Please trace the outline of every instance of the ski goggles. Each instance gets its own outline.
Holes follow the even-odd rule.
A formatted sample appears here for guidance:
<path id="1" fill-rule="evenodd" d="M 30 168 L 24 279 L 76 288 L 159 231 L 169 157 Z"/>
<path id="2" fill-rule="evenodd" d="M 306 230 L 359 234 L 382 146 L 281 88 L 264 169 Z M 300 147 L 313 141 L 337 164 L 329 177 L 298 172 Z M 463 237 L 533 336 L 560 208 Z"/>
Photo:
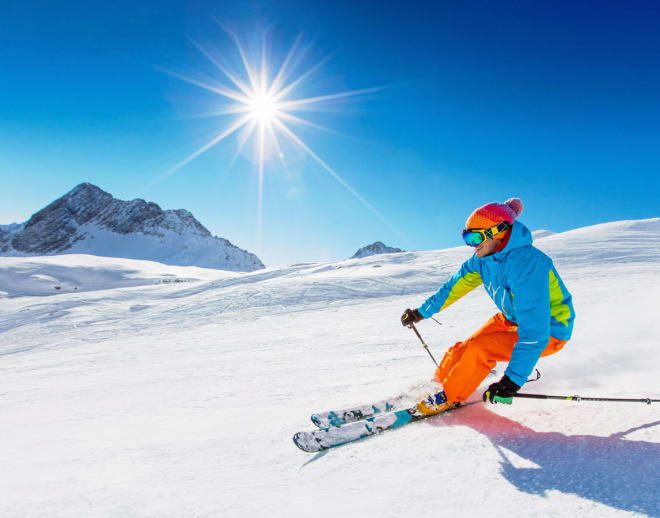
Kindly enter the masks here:
<path id="1" fill-rule="evenodd" d="M 467 245 L 473 247 L 477 247 L 486 240 L 504 232 L 511 228 L 511 223 L 504 221 L 496 225 L 487 229 L 463 229 L 462 236 Z"/>

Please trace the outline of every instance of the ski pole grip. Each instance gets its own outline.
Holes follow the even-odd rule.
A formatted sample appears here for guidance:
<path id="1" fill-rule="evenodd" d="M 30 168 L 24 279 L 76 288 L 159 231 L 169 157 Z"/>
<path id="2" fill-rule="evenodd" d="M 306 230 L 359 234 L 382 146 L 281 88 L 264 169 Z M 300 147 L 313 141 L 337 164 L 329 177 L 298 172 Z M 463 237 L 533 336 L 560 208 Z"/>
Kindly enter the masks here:
<path id="1" fill-rule="evenodd" d="M 485 402 L 490 401 L 493 403 L 501 403 L 511 405 L 512 403 L 512 397 L 504 397 L 498 396 L 496 395 L 491 398 L 491 394 L 490 390 L 487 390 L 483 395 L 483 401 Z"/>

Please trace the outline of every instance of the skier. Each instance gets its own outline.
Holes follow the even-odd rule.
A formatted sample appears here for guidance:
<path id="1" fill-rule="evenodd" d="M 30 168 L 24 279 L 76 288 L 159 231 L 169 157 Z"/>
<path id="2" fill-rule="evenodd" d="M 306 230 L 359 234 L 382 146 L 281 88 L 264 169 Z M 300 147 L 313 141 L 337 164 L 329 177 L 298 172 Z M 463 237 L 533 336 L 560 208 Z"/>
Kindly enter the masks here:
<path id="1" fill-rule="evenodd" d="M 482 284 L 500 311 L 492 317 L 468 339 L 449 348 L 434 375 L 434 381 L 442 384 L 443 390 L 418 404 L 419 411 L 426 414 L 439 413 L 467 399 L 478 387 L 498 361 L 509 361 L 507 369 L 499 381 L 490 385 L 483 395 L 483 401 L 496 402 L 495 397 L 508 402 L 528 379 L 539 358 L 558 352 L 570 340 L 575 314 L 571 297 L 549 257 L 533 246 L 531 232 L 515 218 L 523 211 L 520 199 L 512 198 L 503 203 L 489 203 L 477 209 L 469 216 L 462 234 L 467 245 L 475 248 L 475 252 L 443 286 L 417 309 L 406 309 L 401 318 L 402 325 L 408 326 L 441 311 L 478 286 Z"/>

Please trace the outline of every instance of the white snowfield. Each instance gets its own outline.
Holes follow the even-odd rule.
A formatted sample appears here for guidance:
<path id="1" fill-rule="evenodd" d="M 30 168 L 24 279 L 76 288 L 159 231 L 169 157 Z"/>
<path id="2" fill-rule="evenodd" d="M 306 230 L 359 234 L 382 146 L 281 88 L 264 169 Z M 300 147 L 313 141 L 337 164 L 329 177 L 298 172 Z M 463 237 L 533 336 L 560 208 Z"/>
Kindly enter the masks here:
<path id="1" fill-rule="evenodd" d="M 398 323 L 406 307 L 417 307 L 447 279 L 472 252 L 465 246 L 447 250 L 380 255 L 327 264 L 305 264 L 241 273 L 81 255 L 0 259 L 0 517 L 381 517 L 660 516 L 660 404 L 516 400 L 512 406 L 477 404 L 313 456 L 298 450 L 290 440 L 294 432 L 312 428 L 310 413 L 360 404 L 403 393 L 417 398 L 436 368 L 412 332 Z M 648 220 L 615 222 L 542 237 L 535 244 L 550 255 L 573 297 L 577 315 L 573 338 L 559 354 L 540 360 L 541 380 L 525 385 L 523 392 L 591 396 L 660 398 L 660 217 Z M 438 361 L 446 348 L 467 337 L 497 310 L 482 288 L 478 288 L 451 307 L 418 327 Z M 479 402 L 484 386 L 499 378 L 505 364 L 470 399 Z"/>

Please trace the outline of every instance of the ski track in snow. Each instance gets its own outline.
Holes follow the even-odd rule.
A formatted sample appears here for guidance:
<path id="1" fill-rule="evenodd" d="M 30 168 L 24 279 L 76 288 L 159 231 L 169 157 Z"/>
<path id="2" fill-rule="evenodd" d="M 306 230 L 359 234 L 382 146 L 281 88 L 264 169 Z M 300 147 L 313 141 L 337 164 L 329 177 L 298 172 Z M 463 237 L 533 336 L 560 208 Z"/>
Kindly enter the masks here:
<path id="1" fill-rule="evenodd" d="M 435 368 L 414 335 L 397 321 L 404 308 L 418 306 L 454 272 L 471 251 L 464 247 L 442 251 L 401 253 L 326 264 L 305 264 L 241 273 L 79 255 L 0 259 L 0 458 L 0 517 L 114 516 L 231 517 L 440 516 L 660 516 L 660 405 L 518 400 L 511 407 L 478 404 L 313 456 L 300 452 L 290 440 L 293 432 L 312 428 L 310 413 L 360 404 L 407 392 L 414 399 Z M 524 387 L 525 392 L 626 397 L 659 397 L 660 331 L 656 325 L 660 287 L 660 218 L 649 220 L 611 223 L 543 237 L 535 244 L 550 254 L 573 297 L 577 314 L 574 337 L 560 353 L 540 361 L 541 379 Z M 443 326 L 427 320 L 417 326 L 438 360 L 446 348 L 469 335 L 497 310 L 480 287 L 437 316 Z"/>

